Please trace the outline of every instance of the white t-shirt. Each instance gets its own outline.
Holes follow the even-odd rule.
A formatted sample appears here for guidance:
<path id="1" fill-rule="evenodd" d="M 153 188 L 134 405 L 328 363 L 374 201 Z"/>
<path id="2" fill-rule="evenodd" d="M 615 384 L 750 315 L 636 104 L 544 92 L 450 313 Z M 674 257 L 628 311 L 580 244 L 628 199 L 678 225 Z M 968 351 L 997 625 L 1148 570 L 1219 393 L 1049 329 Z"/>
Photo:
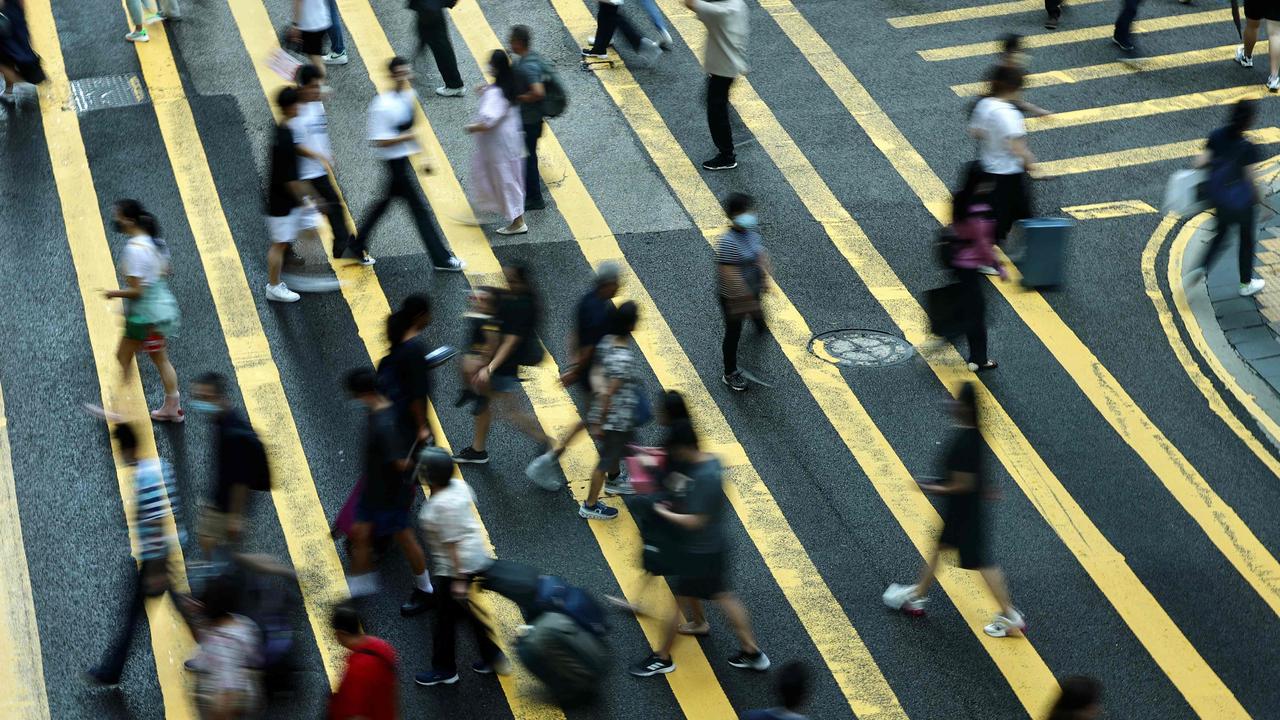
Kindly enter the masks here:
<path id="1" fill-rule="evenodd" d="M 1006 101 L 988 97 L 979 101 L 973 112 L 969 127 L 981 131 L 983 135 L 979 145 L 979 160 L 983 170 L 991 174 L 1008 175 L 1023 173 L 1024 169 L 1022 160 L 1012 153 L 1011 141 L 1026 135 L 1023 115 L 1014 105 Z"/>
<path id="2" fill-rule="evenodd" d="M 462 480 L 454 478 L 446 488 L 433 491 L 420 510 L 419 521 L 427 537 L 432 559 L 432 574 L 438 576 L 451 576 L 474 573 L 487 567 L 492 561 L 474 508 L 475 498 L 473 490 Z M 457 556 L 461 567 L 454 570 L 448 544 L 456 544 Z"/>
<path id="3" fill-rule="evenodd" d="M 331 162 L 332 158 L 331 145 L 328 130 L 326 109 L 321 101 L 302 104 L 298 115 L 289 121 L 289 126 L 293 134 L 295 144 L 322 156 Z M 313 159 L 299 155 L 298 162 L 298 179 L 307 180 L 323 176 L 327 173 L 323 164 Z"/>
<path id="4" fill-rule="evenodd" d="M 152 284 L 162 275 L 166 268 L 166 261 L 149 236 L 142 235 L 131 237 L 122 251 L 120 259 L 120 267 L 123 277 L 136 277 L 144 287 Z"/>
<path id="5" fill-rule="evenodd" d="M 326 0 L 302 0 L 297 25 L 300 30 L 312 32 L 327 30 L 331 24 L 331 20 Z"/>
<path id="6" fill-rule="evenodd" d="M 378 94 L 369 105 L 368 134 L 371 141 L 391 139 L 405 133 L 414 116 L 414 105 L 417 100 L 416 94 L 411 88 L 403 91 L 389 91 Z M 420 151 L 416 139 L 384 147 L 375 147 L 375 154 L 380 158 L 386 160 L 406 157 Z"/>

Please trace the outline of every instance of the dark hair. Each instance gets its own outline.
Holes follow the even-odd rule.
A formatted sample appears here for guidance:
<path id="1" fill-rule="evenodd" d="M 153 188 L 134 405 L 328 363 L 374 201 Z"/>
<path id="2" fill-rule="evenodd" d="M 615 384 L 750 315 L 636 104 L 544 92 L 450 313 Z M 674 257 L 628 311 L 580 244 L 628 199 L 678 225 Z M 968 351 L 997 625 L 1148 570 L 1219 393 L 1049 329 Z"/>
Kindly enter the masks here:
<path id="1" fill-rule="evenodd" d="M 732 192 L 726 198 L 724 202 L 724 208 L 727 216 L 733 217 L 755 207 L 755 201 L 753 197 L 744 193 L 736 192 Z"/>
<path id="2" fill-rule="evenodd" d="M 440 447 L 427 447 L 419 452 L 417 459 L 417 467 L 415 472 L 419 482 L 425 481 L 428 485 L 434 488 L 445 486 L 450 482 L 454 471 L 454 462 L 451 455 Z"/>
<path id="3" fill-rule="evenodd" d="M 638 317 L 638 306 L 632 301 L 626 301 L 616 308 L 610 317 L 610 334 L 625 336 L 630 335 L 636 326 Z"/>
<path id="4" fill-rule="evenodd" d="M 961 387 L 956 397 L 956 401 L 968 412 L 974 426 L 978 426 L 979 417 L 975 384 L 971 382 L 965 382 Z"/>
<path id="5" fill-rule="evenodd" d="M 1020 51 L 1022 36 L 1017 33 L 1008 33 L 1001 39 L 1002 47 L 1002 51 L 1007 54 Z"/>
<path id="6" fill-rule="evenodd" d="M 679 421 L 688 421 L 690 417 L 688 409 L 682 394 L 676 390 L 667 390 L 663 393 L 662 406 L 664 419 L 666 423 L 673 424 Z"/>
<path id="7" fill-rule="evenodd" d="M 790 711 L 798 711 L 808 698 L 808 672 L 805 666 L 797 661 L 792 661 L 785 664 L 780 671 L 777 683 L 778 693 L 784 708 Z"/>
<path id="8" fill-rule="evenodd" d="M 992 72 L 990 80 L 990 96 L 997 96 L 1009 93 L 1022 88 L 1025 73 L 1022 68 L 1008 65 L 997 65 Z"/>
<path id="9" fill-rule="evenodd" d="M 980 196 L 977 189 L 985 182 L 991 181 L 977 162 L 967 163 L 963 171 L 960 186 L 953 195 L 952 218 L 952 224 L 960 222 L 969 216 L 970 210 L 976 198 Z"/>
<path id="10" fill-rule="evenodd" d="M 429 296 L 422 294 L 412 294 L 405 297 L 401 304 L 399 312 L 406 314 L 411 319 L 415 320 L 425 314 L 430 312 L 432 306 Z"/>
<path id="11" fill-rule="evenodd" d="M 160 234 L 160 228 L 156 219 L 151 213 L 144 208 L 138 200 L 126 198 L 116 201 L 115 206 L 120 215 L 134 223 L 146 234 L 156 240 Z M 163 242 L 156 241 L 157 247 L 163 247 Z"/>
<path id="12" fill-rule="evenodd" d="M 220 397 L 226 397 L 228 390 L 228 384 L 227 380 L 224 376 L 216 372 L 210 371 L 201 375 L 196 379 L 195 384 L 207 386 L 212 390 L 214 394 Z"/>
<path id="13" fill-rule="evenodd" d="M 419 317 L 430 311 L 430 301 L 425 295 L 409 295 L 402 303 L 401 308 L 388 316 L 386 323 L 387 340 L 392 348 L 399 346 L 402 342 L 404 335 Z"/>
<path id="14" fill-rule="evenodd" d="M 1100 701 L 1102 692 L 1100 683 L 1094 678 L 1083 676 L 1072 676 L 1064 679 L 1061 683 L 1061 694 L 1051 710 L 1048 720 L 1071 720 L 1079 711 L 1090 707 Z"/>
<path id="15" fill-rule="evenodd" d="M 518 260 L 511 260 L 503 263 L 502 268 L 512 270 L 517 278 L 524 287 L 523 294 L 527 295 L 532 305 L 532 316 L 535 333 L 541 318 L 541 303 L 532 283 L 532 278 L 528 265 Z M 511 295 L 517 294 L 508 289 L 502 292 Z"/>
<path id="16" fill-rule="evenodd" d="M 364 395 L 378 392 L 376 376 L 374 372 L 366 368 L 359 368 L 351 371 L 346 375 L 345 382 L 346 389 L 353 395 Z"/>
<path id="17" fill-rule="evenodd" d="M 334 607 L 331 619 L 331 626 L 333 630 L 352 635 L 361 635 L 361 619 L 356 609 L 350 601 L 344 601 Z"/>
<path id="18" fill-rule="evenodd" d="M 1241 137 L 1246 130 L 1252 125 L 1256 114 L 1257 101 L 1246 99 L 1238 102 L 1232 107 L 1230 118 L 1227 127 L 1229 133 L 1234 137 Z"/>
<path id="19" fill-rule="evenodd" d="M 227 616 L 238 609 L 239 589 L 238 582 L 233 576 L 221 575 L 215 577 L 208 582 L 201 596 L 201 603 L 203 604 L 206 616 L 211 620 L 216 620 Z"/>
<path id="20" fill-rule="evenodd" d="M 282 111 L 297 105 L 299 101 L 297 88 L 288 86 L 281 89 L 277 95 L 277 104 Z"/>
<path id="21" fill-rule="evenodd" d="M 408 60 L 401 56 L 393 56 L 388 63 L 388 71 L 393 74 L 400 68 L 410 64 Z"/>
<path id="22" fill-rule="evenodd" d="M 120 423 L 115 428 L 113 434 L 118 444 L 123 451 L 135 452 L 137 448 L 138 442 L 136 435 L 131 426 L 127 423 Z"/>
<path id="23" fill-rule="evenodd" d="M 318 68 L 313 65 L 308 63 L 300 66 L 295 76 L 296 84 L 300 87 L 308 85 L 315 81 L 323 79 L 324 75 Z"/>
<path id="24" fill-rule="evenodd" d="M 668 452 L 676 448 L 685 448 L 698 449 L 698 439 L 691 422 L 687 419 L 683 419 L 671 423 L 668 432 L 665 445 Z"/>
<path id="25" fill-rule="evenodd" d="M 510 32 L 510 38 L 513 43 L 517 42 L 527 48 L 531 46 L 532 34 L 531 29 L 525 25 L 522 24 L 513 26 Z"/>
<path id="26" fill-rule="evenodd" d="M 494 85 L 500 88 L 505 98 L 510 102 L 514 103 L 519 93 L 519 84 L 511 65 L 510 58 L 503 49 L 495 49 L 490 56 L 489 63 L 494 73 Z"/>

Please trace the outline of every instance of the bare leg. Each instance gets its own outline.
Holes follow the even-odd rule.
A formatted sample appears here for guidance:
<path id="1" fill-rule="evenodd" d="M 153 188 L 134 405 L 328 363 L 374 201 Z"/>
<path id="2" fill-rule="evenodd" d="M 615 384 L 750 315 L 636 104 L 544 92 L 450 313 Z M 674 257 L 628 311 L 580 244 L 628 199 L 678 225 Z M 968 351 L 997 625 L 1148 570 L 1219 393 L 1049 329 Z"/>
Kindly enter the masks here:
<path id="1" fill-rule="evenodd" d="M 486 406 L 483 412 L 475 416 L 474 423 L 474 437 L 471 447 L 480 452 L 484 452 L 487 442 L 487 438 L 492 423 L 493 405 L 493 395 L 489 394 L 490 402 Z"/>
<path id="2" fill-rule="evenodd" d="M 707 623 L 702 602 L 698 599 L 694 598 L 680 598 L 679 601 L 683 608 L 686 619 L 693 624 L 702 625 Z"/>
<path id="3" fill-rule="evenodd" d="M 120 365 L 122 373 L 122 383 L 126 383 L 131 379 L 133 370 L 133 361 L 136 354 L 141 348 L 142 342 L 128 338 L 122 337 L 117 352 L 117 360 Z"/>
<path id="4" fill-rule="evenodd" d="M 518 406 L 512 393 L 498 393 L 494 399 L 503 406 L 503 416 L 524 433 L 542 445 L 550 445 L 550 439 L 543 431 L 535 419 Z"/>
<path id="5" fill-rule="evenodd" d="M 724 593 L 716 598 L 717 603 L 725 613 L 739 640 L 742 650 L 750 655 L 759 651 L 751 627 L 748 612 L 735 595 L 731 593 Z"/>
<path id="6" fill-rule="evenodd" d="M 1258 38 L 1260 21 L 1256 20 L 1247 20 L 1243 33 L 1242 42 L 1245 56 L 1251 58 Z"/>
<path id="7" fill-rule="evenodd" d="M 371 550 L 370 539 L 372 528 L 371 523 L 357 523 L 352 526 L 350 534 L 351 541 L 351 575 L 364 575 L 371 571 Z"/>
<path id="8" fill-rule="evenodd" d="M 580 420 L 568 434 L 564 438 L 561 442 L 558 448 L 553 450 L 554 457 L 558 460 L 563 454 L 572 440 L 584 430 L 586 429 L 586 423 Z"/>
<path id="9" fill-rule="evenodd" d="M 662 644 L 655 653 L 660 657 L 666 660 L 671 659 L 671 650 L 677 635 L 680 618 L 679 604 L 681 599 L 677 597 L 677 605 L 669 616 L 663 628 Z"/>
<path id="10" fill-rule="evenodd" d="M 268 282 L 272 285 L 278 285 L 280 282 L 280 275 L 285 254 L 289 246 L 289 243 L 273 243 L 270 248 L 267 255 L 268 269 Z"/>
<path id="11" fill-rule="evenodd" d="M 405 555 L 415 576 L 421 575 L 426 569 L 426 559 L 422 548 L 412 530 L 406 529 L 397 533 L 395 537 Z"/>
<path id="12" fill-rule="evenodd" d="M 942 548 L 942 545 L 935 545 L 933 550 L 921 572 L 920 576 L 917 583 L 915 592 L 918 597 L 923 596 L 931 586 L 936 574 Z"/>
<path id="13" fill-rule="evenodd" d="M 1267 20 L 1267 31 L 1269 51 L 1270 76 L 1275 76 L 1280 75 L 1280 38 L 1276 38 L 1280 31 L 1280 22 Z"/>
<path id="14" fill-rule="evenodd" d="M 589 491 L 585 503 L 586 507 L 592 507 L 598 502 L 605 478 L 605 473 L 598 466 L 593 471 L 590 478 Z"/>
<path id="15" fill-rule="evenodd" d="M 175 369 L 168 358 L 167 354 L 167 350 L 163 348 L 149 354 L 159 374 L 165 391 L 166 397 L 177 397 L 178 393 L 178 381 Z"/>
<path id="16" fill-rule="evenodd" d="M 1005 578 L 1001 570 L 997 565 L 989 568 L 982 568 L 979 572 L 995 597 L 1001 609 L 1001 613 L 1009 618 L 1013 609 Z"/>

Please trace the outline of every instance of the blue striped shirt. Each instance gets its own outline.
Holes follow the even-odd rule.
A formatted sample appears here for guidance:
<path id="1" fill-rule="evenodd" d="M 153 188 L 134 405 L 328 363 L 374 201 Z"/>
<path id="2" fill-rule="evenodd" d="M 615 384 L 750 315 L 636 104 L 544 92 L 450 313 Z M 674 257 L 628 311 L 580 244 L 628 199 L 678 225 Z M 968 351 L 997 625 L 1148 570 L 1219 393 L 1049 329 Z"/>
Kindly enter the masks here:
<path id="1" fill-rule="evenodd" d="M 166 530 L 165 519 L 174 516 L 174 509 L 177 504 L 177 492 L 172 467 L 157 458 L 146 458 L 138 461 L 134 467 L 136 499 L 135 525 L 137 536 L 140 560 L 162 559 L 168 556 L 171 544 L 176 538 Z"/>

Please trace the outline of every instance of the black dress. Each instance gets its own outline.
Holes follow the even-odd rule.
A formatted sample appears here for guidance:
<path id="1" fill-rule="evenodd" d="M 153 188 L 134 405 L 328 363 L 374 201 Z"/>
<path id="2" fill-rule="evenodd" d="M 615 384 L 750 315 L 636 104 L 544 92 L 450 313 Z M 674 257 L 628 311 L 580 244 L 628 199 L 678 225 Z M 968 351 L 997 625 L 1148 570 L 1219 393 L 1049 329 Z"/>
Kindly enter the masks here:
<path id="1" fill-rule="evenodd" d="M 983 503 L 984 481 L 981 465 L 983 441 L 977 428 L 963 428 L 955 435 L 946 457 L 945 468 L 948 484 L 953 473 L 969 473 L 974 479 L 972 487 L 965 492 L 945 496 L 946 505 L 943 513 L 944 527 L 939 541 L 940 545 L 957 548 L 959 552 L 959 566 L 964 569 L 978 569 L 992 566 L 988 553 Z"/>

